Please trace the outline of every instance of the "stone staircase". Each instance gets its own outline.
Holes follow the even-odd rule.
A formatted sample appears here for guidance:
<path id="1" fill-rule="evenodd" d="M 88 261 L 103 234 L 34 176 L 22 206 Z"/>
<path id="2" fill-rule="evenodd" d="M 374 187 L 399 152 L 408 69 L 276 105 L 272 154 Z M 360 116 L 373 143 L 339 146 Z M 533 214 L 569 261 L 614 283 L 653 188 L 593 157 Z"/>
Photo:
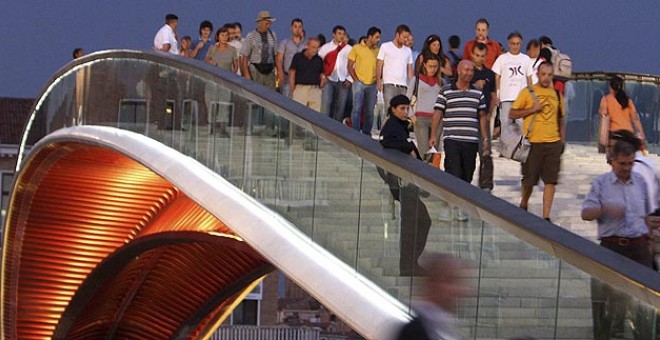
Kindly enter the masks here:
<path id="1" fill-rule="evenodd" d="M 314 240 L 404 303 L 408 303 L 415 298 L 415 278 L 399 277 L 399 203 L 392 200 L 391 195 L 372 164 L 364 163 L 357 157 L 328 143 L 319 142 L 318 153 L 304 149 L 302 139 L 285 145 L 273 138 L 262 138 L 249 143 L 239 140 L 232 141 L 232 145 L 216 144 L 213 152 L 230 158 L 218 163 L 207 161 L 209 165 L 294 223 Z M 589 276 L 528 245 L 499 229 L 472 218 L 464 223 L 451 218 L 451 204 L 434 197 L 423 198 L 434 222 L 424 251 L 447 252 L 472 262 L 478 270 L 471 282 L 479 296 L 462 302 L 459 313 L 464 335 L 482 339 L 505 338 L 526 335 L 541 339 L 590 339 L 592 326 Z M 580 220 L 581 204 L 593 178 L 611 169 L 593 146 L 568 145 L 562 161 L 562 170 L 551 217 L 554 223 L 588 239 L 595 240 L 597 224 Z M 517 206 L 520 198 L 520 164 L 495 156 L 495 189 L 491 193 Z M 540 214 L 542 186 L 537 186 L 530 201 L 529 213 Z M 252 162 L 246 162 L 243 156 L 246 147 L 251 149 Z M 247 173 L 251 174 L 247 180 L 242 177 Z"/>

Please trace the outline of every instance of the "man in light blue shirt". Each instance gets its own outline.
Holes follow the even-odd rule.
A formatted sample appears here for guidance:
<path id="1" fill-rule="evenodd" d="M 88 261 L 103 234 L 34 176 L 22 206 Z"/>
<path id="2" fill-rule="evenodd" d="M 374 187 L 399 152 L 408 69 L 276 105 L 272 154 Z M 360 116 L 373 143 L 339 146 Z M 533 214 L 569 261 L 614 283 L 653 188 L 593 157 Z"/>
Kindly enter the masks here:
<path id="1" fill-rule="evenodd" d="M 653 258 L 650 245 L 649 228 L 647 224 L 647 217 L 651 212 L 646 183 L 641 175 L 632 171 L 635 160 L 635 147 L 624 141 L 617 141 L 614 146 L 611 172 L 601 175 L 594 180 L 590 191 L 583 203 L 581 215 L 584 220 L 598 220 L 598 237 L 602 246 L 629 258 L 651 269 Z M 621 329 L 626 308 L 634 308 L 634 339 L 652 339 L 654 312 L 642 305 L 636 304 L 627 296 L 596 279 L 592 279 L 591 289 L 594 332 L 594 339 L 609 339 L 617 328 Z"/>
<path id="2" fill-rule="evenodd" d="M 648 237 L 648 228 L 646 224 L 646 218 L 651 212 L 647 192 L 647 186 L 642 176 L 632 170 L 635 160 L 635 148 L 630 144 L 619 140 L 615 145 L 619 152 L 616 159 L 611 161 L 612 172 L 601 175 L 594 180 L 590 191 L 583 203 L 582 216 L 583 220 L 598 220 L 598 237 L 603 245 L 610 243 L 625 243 L 631 241 L 621 241 L 614 238 L 631 240 Z"/>

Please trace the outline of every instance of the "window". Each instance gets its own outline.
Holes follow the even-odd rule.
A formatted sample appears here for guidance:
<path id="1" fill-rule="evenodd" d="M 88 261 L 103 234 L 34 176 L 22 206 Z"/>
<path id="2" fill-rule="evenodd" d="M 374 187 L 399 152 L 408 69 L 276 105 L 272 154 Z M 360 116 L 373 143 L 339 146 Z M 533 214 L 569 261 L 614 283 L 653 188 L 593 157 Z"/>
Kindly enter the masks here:
<path id="1" fill-rule="evenodd" d="M 259 314 L 260 300 L 251 300 L 245 299 L 236 307 L 232 313 L 231 324 L 234 325 L 259 325 Z"/>
<path id="2" fill-rule="evenodd" d="M 148 120 L 146 102 L 144 99 L 122 99 L 120 101 L 117 124 L 118 128 L 124 129 L 139 133 L 145 133 Z"/>
<path id="3" fill-rule="evenodd" d="M 1 193 L 0 200 L 1 216 L 2 226 L 0 228 L 4 233 L 4 224 L 7 212 L 9 201 L 11 189 L 13 178 L 13 173 L 9 172 L 0 172 L 0 177 Z"/>

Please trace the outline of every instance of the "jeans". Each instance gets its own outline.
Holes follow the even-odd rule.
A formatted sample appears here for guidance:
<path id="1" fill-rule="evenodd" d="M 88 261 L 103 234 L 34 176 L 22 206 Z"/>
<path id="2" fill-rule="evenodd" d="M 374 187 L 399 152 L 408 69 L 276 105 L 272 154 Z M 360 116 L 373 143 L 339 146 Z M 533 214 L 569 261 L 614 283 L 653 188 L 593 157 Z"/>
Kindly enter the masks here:
<path id="1" fill-rule="evenodd" d="M 359 81 L 355 81 L 352 86 L 353 100 L 353 110 L 351 115 L 352 125 L 354 129 L 360 131 L 364 134 L 370 135 L 373 124 L 374 110 L 377 98 L 377 88 L 375 83 L 367 85 Z M 364 112 L 364 122 L 361 124 L 361 113 Z"/>
<path id="2" fill-rule="evenodd" d="M 417 146 L 421 156 L 424 158 L 430 148 L 428 143 L 430 137 L 432 121 L 432 117 L 419 117 L 418 115 L 414 128 L 415 136 L 417 140 Z M 438 131 L 436 137 L 436 149 L 439 153 L 443 150 L 442 137 L 442 123 L 440 123 L 438 127 Z"/>
<path id="3" fill-rule="evenodd" d="M 288 98 L 292 98 L 292 94 L 290 86 L 288 73 L 285 73 L 285 82 L 282 84 L 280 84 L 280 91 L 282 95 Z"/>
<path id="4" fill-rule="evenodd" d="M 323 114 L 338 121 L 343 120 L 344 110 L 350 89 L 351 88 L 343 88 L 343 81 L 329 81 L 323 89 L 323 93 L 321 111 Z"/>
<path id="5" fill-rule="evenodd" d="M 406 95 L 407 91 L 407 87 L 394 85 L 395 84 L 384 84 L 383 87 L 383 92 L 384 108 L 388 108 L 390 106 L 390 102 L 392 98 L 398 95 Z"/>

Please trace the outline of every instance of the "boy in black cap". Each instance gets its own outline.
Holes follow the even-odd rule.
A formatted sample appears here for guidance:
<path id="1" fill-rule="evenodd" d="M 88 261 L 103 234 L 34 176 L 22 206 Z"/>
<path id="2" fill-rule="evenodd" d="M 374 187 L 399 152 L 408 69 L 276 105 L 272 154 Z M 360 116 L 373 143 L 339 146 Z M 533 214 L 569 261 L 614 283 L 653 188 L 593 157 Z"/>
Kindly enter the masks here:
<path id="1" fill-rule="evenodd" d="M 420 197 L 420 188 L 412 184 L 403 183 L 397 176 L 378 168 L 379 174 L 388 185 L 393 198 L 400 202 L 401 229 L 400 240 L 400 276 L 417 276 L 424 275 L 424 269 L 418 264 L 418 260 L 424 249 L 431 224 L 431 219 L 427 209 Z M 381 129 L 380 136 L 380 142 L 383 147 L 395 149 L 422 160 L 419 153 L 409 134 L 412 128 L 408 115 L 410 101 L 405 95 L 397 95 L 391 99 L 388 111 L 389 118 Z"/>
<path id="2" fill-rule="evenodd" d="M 412 128 L 411 122 L 408 118 L 408 114 L 410 105 L 410 100 L 404 95 L 397 95 L 391 99 L 387 114 L 389 117 L 381 129 L 379 139 L 382 146 L 386 148 L 392 148 L 408 154 L 421 160 L 418 150 L 409 135 Z"/>

